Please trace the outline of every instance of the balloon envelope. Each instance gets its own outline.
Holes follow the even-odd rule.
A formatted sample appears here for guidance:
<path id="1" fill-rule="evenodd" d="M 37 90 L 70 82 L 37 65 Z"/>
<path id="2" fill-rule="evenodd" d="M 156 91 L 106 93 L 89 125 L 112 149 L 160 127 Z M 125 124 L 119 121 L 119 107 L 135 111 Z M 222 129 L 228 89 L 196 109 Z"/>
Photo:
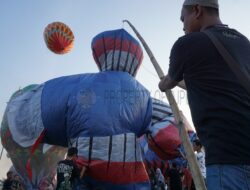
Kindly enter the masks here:
<path id="1" fill-rule="evenodd" d="M 70 28 L 65 24 L 60 22 L 53 22 L 46 27 L 44 31 L 44 39 L 47 46 L 51 51 L 57 54 L 64 54 L 68 52 L 72 49 L 74 40 L 74 35 Z"/>

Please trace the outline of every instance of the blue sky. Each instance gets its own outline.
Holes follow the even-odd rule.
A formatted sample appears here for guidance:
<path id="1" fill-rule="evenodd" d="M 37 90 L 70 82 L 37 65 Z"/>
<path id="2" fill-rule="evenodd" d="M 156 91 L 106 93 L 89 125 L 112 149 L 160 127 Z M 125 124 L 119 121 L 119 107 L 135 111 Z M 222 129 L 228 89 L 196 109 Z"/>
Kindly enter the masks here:
<path id="1" fill-rule="evenodd" d="M 128 19 L 134 24 L 151 48 L 156 58 L 166 73 L 168 68 L 169 53 L 174 42 L 183 34 L 182 27 L 180 20 L 180 15 L 182 0 L 118 0 L 32 0 L 0 0 L 0 90 L 0 122 L 10 95 L 16 90 L 29 84 L 40 83 L 56 77 L 81 73 L 98 72 L 97 68 L 92 57 L 90 45 L 92 38 L 101 31 L 121 28 L 123 27 L 135 36 L 128 26 L 122 24 L 122 19 Z M 73 50 L 65 55 L 57 55 L 49 51 L 46 46 L 43 39 L 43 30 L 50 22 L 59 21 L 66 23 L 72 30 L 75 36 L 75 42 Z M 248 20 L 250 16 L 250 2 L 246 0 L 220 0 L 221 18 L 224 23 L 232 27 L 237 29 L 250 38 L 250 28 Z M 152 96 L 163 98 L 157 91 L 158 78 L 144 50 L 144 60 L 137 76 L 138 80 L 152 92 Z M 186 99 L 180 99 L 185 95 L 183 91 L 175 90 L 174 92 L 181 108 L 191 121 Z M 0 160 L 0 169 L 5 162 L 5 160 Z M 3 175 L 0 170 L 0 177 Z"/>

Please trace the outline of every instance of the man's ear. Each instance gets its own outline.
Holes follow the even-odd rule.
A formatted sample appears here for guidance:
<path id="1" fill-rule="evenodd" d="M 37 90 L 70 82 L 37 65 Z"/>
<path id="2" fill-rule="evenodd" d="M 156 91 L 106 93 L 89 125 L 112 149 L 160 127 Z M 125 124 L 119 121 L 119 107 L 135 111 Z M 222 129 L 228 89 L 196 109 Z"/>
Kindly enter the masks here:
<path id="1" fill-rule="evenodd" d="M 203 8 L 199 5 L 196 5 L 194 6 L 195 16 L 197 20 L 200 19 L 201 15 L 202 17 L 203 12 Z"/>

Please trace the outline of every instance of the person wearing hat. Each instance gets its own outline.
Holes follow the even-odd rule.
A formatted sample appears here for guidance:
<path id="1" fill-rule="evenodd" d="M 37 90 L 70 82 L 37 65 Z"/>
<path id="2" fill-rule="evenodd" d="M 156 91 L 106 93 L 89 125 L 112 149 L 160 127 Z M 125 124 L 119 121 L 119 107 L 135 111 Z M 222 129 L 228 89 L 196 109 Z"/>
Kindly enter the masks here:
<path id="1" fill-rule="evenodd" d="M 179 38 L 172 47 L 170 58 L 170 63 L 168 73 L 159 83 L 159 87 L 161 91 L 165 91 L 174 87 L 183 80 L 185 81 L 189 103 L 192 115 L 192 119 L 201 142 L 204 145 L 206 154 L 207 180 L 208 189 L 218 190 L 222 189 L 233 190 L 250 188 L 250 98 L 249 89 L 245 87 L 239 77 L 220 53 L 209 37 L 204 31 L 210 31 L 221 43 L 238 64 L 234 67 L 240 67 L 246 77 L 250 77 L 250 44 L 247 38 L 236 30 L 230 28 L 222 23 L 219 16 L 219 9 L 218 0 L 185 0 L 181 12 L 181 20 L 183 23 L 185 35 Z"/>

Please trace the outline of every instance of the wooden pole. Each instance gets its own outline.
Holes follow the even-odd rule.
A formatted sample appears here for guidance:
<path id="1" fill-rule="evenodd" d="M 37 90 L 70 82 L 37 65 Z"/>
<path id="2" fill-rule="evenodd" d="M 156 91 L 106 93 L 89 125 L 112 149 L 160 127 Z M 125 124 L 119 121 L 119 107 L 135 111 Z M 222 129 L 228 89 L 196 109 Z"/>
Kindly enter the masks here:
<path id="1" fill-rule="evenodd" d="M 196 189 L 199 190 L 206 190 L 206 188 L 203 177 L 202 177 L 200 169 L 198 165 L 197 160 L 195 155 L 191 144 L 186 130 L 184 126 L 183 121 L 182 115 L 181 115 L 177 104 L 171 91 L 172 90 L 168 90 L 165 92 L 175 118 L 179 132 L 180 137 L 185 150 L 186 155 L 190 168 L 195 185 Z M 152 63 L 160 79 L 161 79 L 165 76 L 161 68 L 158 63 L 149 47 L 145 41 L 139 33 L 135 28 L 128 20 L 124 20 L 123 22 L 127 22 L 129 25 L 133 30 L 141 42 L 149 56 Z"/>
<path id="2" fill-rule="evenodd" d="M 1 152 L 0 157 L 0 161 L 2 158 L 4 148 L 3 146 Z"/>

